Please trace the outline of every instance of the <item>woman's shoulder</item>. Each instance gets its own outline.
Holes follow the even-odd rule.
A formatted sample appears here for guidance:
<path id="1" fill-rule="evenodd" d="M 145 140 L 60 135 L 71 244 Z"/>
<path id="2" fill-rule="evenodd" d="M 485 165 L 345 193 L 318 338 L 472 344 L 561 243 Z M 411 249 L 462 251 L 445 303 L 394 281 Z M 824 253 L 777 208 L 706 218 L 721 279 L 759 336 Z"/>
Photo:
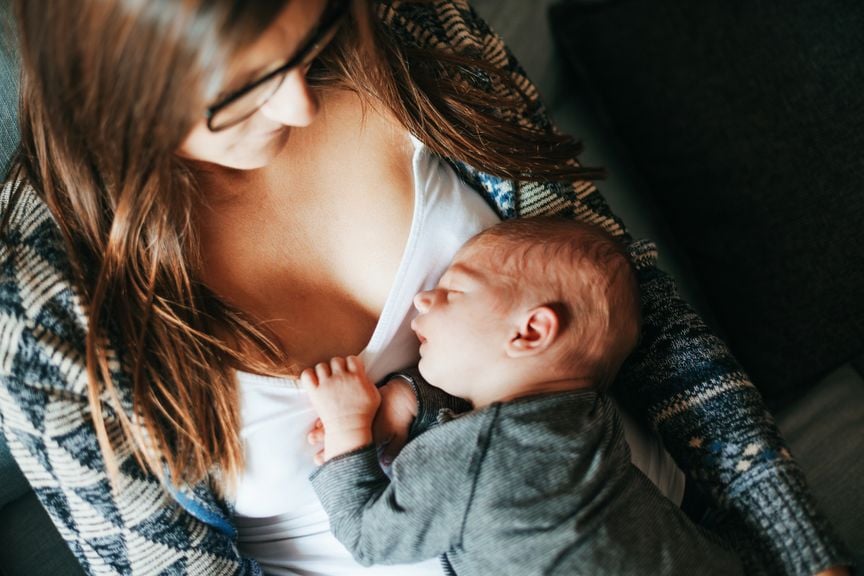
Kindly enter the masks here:
<path id="1" fill-rule="evenodd" d="M 435 0 L 424 2 L 417 2 L 413 0 L 377 0 L 377 7 L 380 15 L 384 16 L 388 22 L 414 29 L 419 27 L 431 31 L 437 31 L 441 37 L 457 38 L 462 33 L 469 31 L 476 33 L 481 33 L 488 30 L 488 26 L 479 18 L 467 0 Z"/>
<path id="2" fill-rule="evenodd" d="M 509 73 L 524 77 L 524 73 L 502 40 L 477 13 L 467 0 L 435 0 L 427 2 L 418 2 L 410 0 L 378 0 L 377 5 L 378 16 L 402 43 L 445 53 L 458 54 L 481 60 Z M 501 89 L 481 70 L 475 70 L 467 79 L 478 83 L 491 90 Z M 533 88 L 528 81 L 516 85 Z"/>
<path id="3" fill-rule="evenodd" d="M 0 217 L 5 225 L 4 233 L 0 236 L 7 245 L 9 234 L 17 235 L 33 224 L 40 221 L 44 218 L 50 218 L 50 212 L 46 204 L 42 201 L 34 187 L 24 179 L 5 181 L 0 188 Z"/>
<path id="4" fill-rule="evenodd" d="M 0 373 L 4 380 L 30 380 L 23 376 L 38 374 L 40 386 L 68 388 L 82 379 L 73 376 L 84 364 L 84 347 L 87 320 L 80 297 L 72 281 L 71 269 L 60 231 L 49 210 L 32 186 L 20 181 L 5 184 L 0 192 L 0 222 L 4 223 L 0 237 Z"/>
<path id="5" fill-rule="evenodd" d="M 62 266 L 67 260 L 62 250 L 62 240 L 59 229 L 48 207 L 33 186 L 24 180 L 6 181 L 0 189 L 0 221 L 3 225 L 0 229 L 0 246 L 2 246 L 2 260 L 5 266 L 8 262 L 8 258 L 15 255 L 16 250 L 34 250 L 39 255 Z M 4 265 L 4 273 L 8 271 Z"/>

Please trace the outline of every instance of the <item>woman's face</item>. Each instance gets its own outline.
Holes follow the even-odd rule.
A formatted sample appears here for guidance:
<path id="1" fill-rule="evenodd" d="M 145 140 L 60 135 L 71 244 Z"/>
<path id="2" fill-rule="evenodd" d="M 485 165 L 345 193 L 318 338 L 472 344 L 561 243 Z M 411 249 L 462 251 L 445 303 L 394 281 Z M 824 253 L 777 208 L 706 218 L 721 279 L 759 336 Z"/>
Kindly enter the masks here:
<path id="1" fill-rule="evenodd" d="M 209 130 L 203 109 L 200 121 L 196 124 L 181 145 L 178 154 L 182 157 L 235 169 L 248 170 L 264 167 L 277 156 L 286 143 L 291 127 L 307 127 L 317 115 L 318 103 L 315 96 L 310 90 L 305 77 L 308 68 L 307 64 L 290 70 L 272 96 L 247 118 L 232 126 L 216 132 Z M 222 93 L 230 93 L 261 77 L 287 61 L 298 49 L 319 21 L 326 5 L 326 0 L 292 0 L 274 23 L 269 27 L 258 41 L 239 57 L 229 71 L 229 85 L 223 88 Z"/>

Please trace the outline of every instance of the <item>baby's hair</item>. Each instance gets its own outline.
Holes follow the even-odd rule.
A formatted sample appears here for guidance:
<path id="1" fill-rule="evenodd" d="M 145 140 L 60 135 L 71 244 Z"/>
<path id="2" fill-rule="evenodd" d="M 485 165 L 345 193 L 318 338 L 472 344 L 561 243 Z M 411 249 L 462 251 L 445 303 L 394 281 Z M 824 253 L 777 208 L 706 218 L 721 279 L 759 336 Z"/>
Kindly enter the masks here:
<path id="1" fill-rule="evenodd" d="M 621 365 L 638 343 L 641 320 L 639 290 L 634 268 L 622 243 L 597 226 L 556 217 L 535 217 L 505 221 L 475 236 L 466 246 L 479 245 L 492 250 L 487 257 L 513 298 L 529 306 L 547 305 L 558 314 L 563 347 L 558 360 L 577 372 L 574 376 L 589 378 L 599 390 L 605 389 L 611 384 Z"/>

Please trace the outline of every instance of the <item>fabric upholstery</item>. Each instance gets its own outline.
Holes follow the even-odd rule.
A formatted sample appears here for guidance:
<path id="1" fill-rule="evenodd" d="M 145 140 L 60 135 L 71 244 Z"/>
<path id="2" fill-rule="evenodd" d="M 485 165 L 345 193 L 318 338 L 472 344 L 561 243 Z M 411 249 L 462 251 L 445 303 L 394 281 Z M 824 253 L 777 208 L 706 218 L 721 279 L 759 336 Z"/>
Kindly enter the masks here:
<path id="1" fill-rule="evenodd" d="M 597 113 L 594 90 L 590 84 L 582 82 L 571 72 L 567 63 L 555 45 L 547 15 L 553 0 L 472 0 L 472 5 L 486 22 L 502 37 L 542 94 L 549 113 L 557 128 L 581 141 L 584 147 L 580 160 L 584 165 L 604 167 L 606 177 L 596 184 L 613 210 L 623 220 L 633 238 L 648 238 L 658 246 L 660 267 L 674 278 L 678 288 L 685 300 L 699 311 L 701 317 L 716 331 L 722 332 L 697 283 L 693 281 L 692 271 L 682 250 L 673 241 L 663 216 L 648 196 L 623 148 L 617 141 L 606 119 Z"/>
<path id="2" fill-rule="evenodd" d="M 861 482 L 864 477 L 864 388 L 864 355 L 857 364 L 860 368 L 847 364 L 836 370 L 812 388 L 805 397 L 778 415 L 778 424 L 792 451 L 806 473 L 815 496 L 855 556 L 859 567 L 864 567 L 864 493 Z"/>
<path id="3" fill-rule="evenodd" d="M 6 505 L 16 500 L 31 491 L 30 487 L 11 455 L 4 437 L 1 433 L 0 435 L 0 510 L 4 509 Z"/>
<path id="4" fill-rule="evenodd" d="M 8 0 L 0 0 L 0 178 L 5 174 L 9 159 L 13 153 L 18 142 L 17 115 L 17 103 L 18 69 L 13 50 L 14 39 L 11 14 Z"/>
<path id="5" fill-rule="evenodd" d="M 598 89 L 606 111 L 672 227 L 677 243 L 685 247 L 732 348 L 774 407 L 790 401 L 822 375 L 864 350 L 864 253 L 863 249 L 864 189 L 864 111 L 859 96 L 864 83 L 864 45 L 860 41 L 864 4 L 853 0 L 771 2 L 646 0 L 624 0 L 600 6 L 561 4 L 553 7 L 551 23 L 569 58 Z"/>
<path id="6" fill-rule="evenodd" d="M 32 491 L 2 509 L 0 524 L 0 572 L 5 576 L 72 576 L 83 575 L 82 569 L 54 526 L 35 495 Z M 15 522 L 7 522 L 6 519 L 15 517 Z"/>

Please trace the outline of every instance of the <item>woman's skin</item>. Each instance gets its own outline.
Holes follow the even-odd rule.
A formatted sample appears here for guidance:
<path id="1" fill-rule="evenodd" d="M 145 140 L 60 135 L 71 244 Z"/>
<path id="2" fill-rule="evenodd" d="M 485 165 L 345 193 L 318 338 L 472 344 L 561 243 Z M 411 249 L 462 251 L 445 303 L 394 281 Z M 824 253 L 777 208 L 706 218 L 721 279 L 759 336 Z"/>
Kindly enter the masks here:
<path id="1" fill-rule="evenodd" d="M 387 114 L 364 105 L 355 94 L 334 90 L 324 95 L 311 92 L 303 69 L 289 72 L 277 93 L 251 117 L 234 127 L 213 134 L 202 117 L 177 152 L 197 166 L 206 204 L 198 210 L 205 283 L 225 300 L 268 325 L 296 363 L 296 373 L 332 356 L 358 354 L 370 339 L 392 285 L 410 231 L 413 209 L 412 147 L 407 131 Z M 239 58 L 234 74 L 239 78 L 257 77 L 256 70 L 266 70 L 289 57 L 323 12 L 324 0 L 294 0 L 261 39 Z M 416 401 L 410 388 L 400 379 L 381 388 L 383 403 L 374 423 L 375 439 L 386 445 L 382 458 L 392 460 L 407 440 L 407 429 L 416 414 Z"/>
<path id="2" fill-rule="evenodd" d="M 291 71 L 276 94 L 254 115 L 231 129 L 212 134 L 202 119 L 182 145 L 179 154 L 194 161 L 199 169 L 206 204 L 199 209 L 204 282 L 225 300 L 268 325 L 301 368 L 336 355 L 353 355 L 363 349 L 371 336 L 392 285 L 409 234 L 413 211 L 412 146 L 407 131 L 385 114 L 363 105 L 357 96 L 346 91 L 333 91 L 321 96 L 310 91 L 303 69 Z M 242 78 L 254 70 L 269 67 L 289 57 L 323 11 L 323 0 L 294 0 L 258 43 L 239 59 L 237 75 Z"/>
<path id="3" fill-rule="evenodd" d="M 322 95 L 311 92 L 302 69 L 291 71 L 275 95 L 251 117 L 236 126 L 214 134 L 207 129 L 204 114 L 177 152 L 197 166 L 206 203 L 199 212 L 205 283 L 223 299 L 268 325 L 298 364 L 298 371 L 332 357 L 358 354 L 370 339 L 395 277 L 410 230 L 413 208 L 412 147 L 407 131 L 384 111 L 364 106 L 356 95 L 339 90 Z M 322 14 L 325 0 L 293 0 L 270 29 L 240 58 L 231 73 L 234 78 L 255 78 L 291 55 Z M 391 384 L 382 389 L 382 410 L 376 418 L 376 437 L 391 436 L 401 421 L 414 416 L 413 394 Z M 815 576 L 849 576 L 847 567 L 833 567 Z M 391 442 L 390 458 L 404 442 L 404 433 Z M 323 434 L 313 431 L 309 441 L 318 441 Z"/>

